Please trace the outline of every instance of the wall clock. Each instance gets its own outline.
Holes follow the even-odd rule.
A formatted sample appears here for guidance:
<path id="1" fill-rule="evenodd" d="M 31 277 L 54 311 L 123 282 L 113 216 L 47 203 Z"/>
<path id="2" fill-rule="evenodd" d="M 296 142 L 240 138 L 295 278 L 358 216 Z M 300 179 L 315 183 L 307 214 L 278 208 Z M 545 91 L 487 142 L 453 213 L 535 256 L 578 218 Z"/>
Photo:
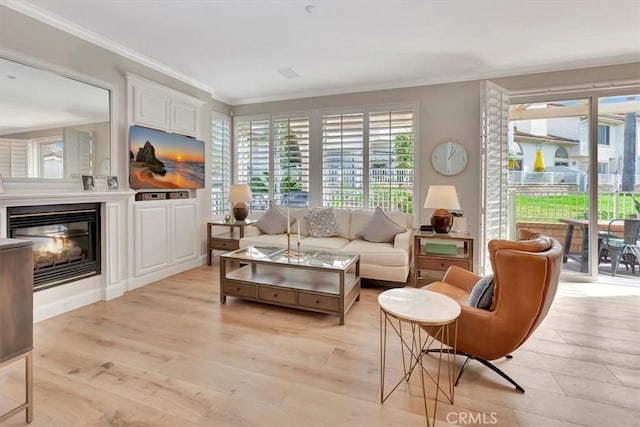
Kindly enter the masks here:
<path id="1" fill-rule="evenodd" d="M 437 145 L 432 153 L 432 165 L 437 172 L 443 175 L 456 175 L 463 171 L 467 165 L 468 159 L 466 148 L 462 145 L 455 142 L 451 141 Z"/>

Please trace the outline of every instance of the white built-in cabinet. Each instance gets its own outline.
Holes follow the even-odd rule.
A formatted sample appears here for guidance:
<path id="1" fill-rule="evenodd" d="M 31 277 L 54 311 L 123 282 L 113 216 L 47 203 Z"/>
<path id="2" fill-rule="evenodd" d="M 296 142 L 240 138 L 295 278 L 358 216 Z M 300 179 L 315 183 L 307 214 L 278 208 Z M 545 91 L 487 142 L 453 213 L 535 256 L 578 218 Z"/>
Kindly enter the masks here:
<path id="1" fill-rule="evenodd" d="M 201 254 L 205 238 L 201 232 L 202 226 L 200 211 L 202 192 L 191 190 L 189 199 L 175 199 L 140 201 L 131 201 L 132 207 L 133 251 L 134 257 L 130 271 L 133 277 L 129 282 L 129 290 L 200 265 L 203 261 Z M 204 101 L 200 100 L 131 74 L 127 75 L 128 121 L 130 125 L 138 125 L 203 139 L 199 132 L 201 111 Z"/>
<path id="2" fill-rule="evenodd" d="M 195 260 L 198 255 L 199 241 L 197 207 L 196 199 L 186 199 L 184 200 L 162 200 L 135 202 L 134 209 L 134 227 L 135 231 L 134 248 L 134 269 L 136 277 L 177 266 L 185 262 Z"/>
<path id="3" fill-rule="evenodd" d="M 203 101 L 197 99 L 130 74 L 127 75 L 130 111 L 131 111 L 130 120 L 135 124 L 189 136 L 197 137 L 200 123 L 199 114 Z"/>

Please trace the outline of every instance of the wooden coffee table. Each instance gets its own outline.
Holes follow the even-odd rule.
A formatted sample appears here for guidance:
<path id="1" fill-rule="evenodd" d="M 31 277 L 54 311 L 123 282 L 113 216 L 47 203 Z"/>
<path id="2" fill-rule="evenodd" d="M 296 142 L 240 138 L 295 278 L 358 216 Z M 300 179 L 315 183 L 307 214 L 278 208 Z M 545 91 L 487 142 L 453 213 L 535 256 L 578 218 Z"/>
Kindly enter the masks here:
<path id="1" fill-rule="evenodd" d="M 339 324 L 343 325 L 346 312 L 360 296 L 360 254 L 317 251 L 302 251 L 299 257 L 296 255 L 288 257 L 285 249 L 266 246 L 249 246 L 249 247 L 220 255 L 220 302 L 225 305 L 227 296 L 231 296 L 271 304 L 318 312 L 335 314 L 339 316 Z"/>

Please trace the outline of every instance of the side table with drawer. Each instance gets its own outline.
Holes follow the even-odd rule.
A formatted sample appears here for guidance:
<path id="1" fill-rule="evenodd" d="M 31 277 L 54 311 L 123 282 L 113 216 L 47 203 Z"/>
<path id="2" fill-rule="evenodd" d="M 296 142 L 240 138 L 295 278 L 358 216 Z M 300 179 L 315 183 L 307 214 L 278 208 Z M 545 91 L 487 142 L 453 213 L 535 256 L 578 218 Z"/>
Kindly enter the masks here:
<path id="1" fill-rule="evenodd" d="M 232 220 L 228 222 L 224 221 L 213 221 L 207 223 L 207 261 L 208 265 L 212 265 L 212 250 L 231 251 L 239 249 L 239 240 L 244 237 L 244 227 L 252 224 L 256 221 L 250 220 L 238 221 Z M 226 229 L 220 232 L 220 228 Z"/>
<path id="2" fill-rule="evenodd" d="M 452 233 L 446 234 L 438 234 L 430 232 L 417 232 L 414 236 L 414 286 L 419 288 L 422 277 L 421 271 L 432 271 L 443 274 L 450 266 L 455 265 L 459 266 L 473 272 L 473 249 L 474 243 L 473 238 L 467 235 L 461 235 Z M 439 245 L 445 247 L 449 243 L 456 246 L 452 251 L 441 250 L 437 249 Z M 433 251 L 427 248 L 428 244 L 433 247 Z M 451 252 L 449 253 L 439 253 L 441 252 Z"/>

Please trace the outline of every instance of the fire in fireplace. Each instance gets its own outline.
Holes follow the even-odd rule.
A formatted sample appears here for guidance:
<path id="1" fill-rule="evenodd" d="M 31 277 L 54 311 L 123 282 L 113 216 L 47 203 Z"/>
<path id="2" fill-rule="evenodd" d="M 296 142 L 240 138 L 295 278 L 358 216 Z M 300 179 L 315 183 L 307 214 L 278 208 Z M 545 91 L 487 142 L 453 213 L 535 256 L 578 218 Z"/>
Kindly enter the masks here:
<path id="1" fill-rule="evenodd" d="M 100 204 L 96 203 L 80 204 L 8 207 L 8 237 L 33 241 L 34 290 L 37 291 L 95 275 L 100 274 Z"/>

